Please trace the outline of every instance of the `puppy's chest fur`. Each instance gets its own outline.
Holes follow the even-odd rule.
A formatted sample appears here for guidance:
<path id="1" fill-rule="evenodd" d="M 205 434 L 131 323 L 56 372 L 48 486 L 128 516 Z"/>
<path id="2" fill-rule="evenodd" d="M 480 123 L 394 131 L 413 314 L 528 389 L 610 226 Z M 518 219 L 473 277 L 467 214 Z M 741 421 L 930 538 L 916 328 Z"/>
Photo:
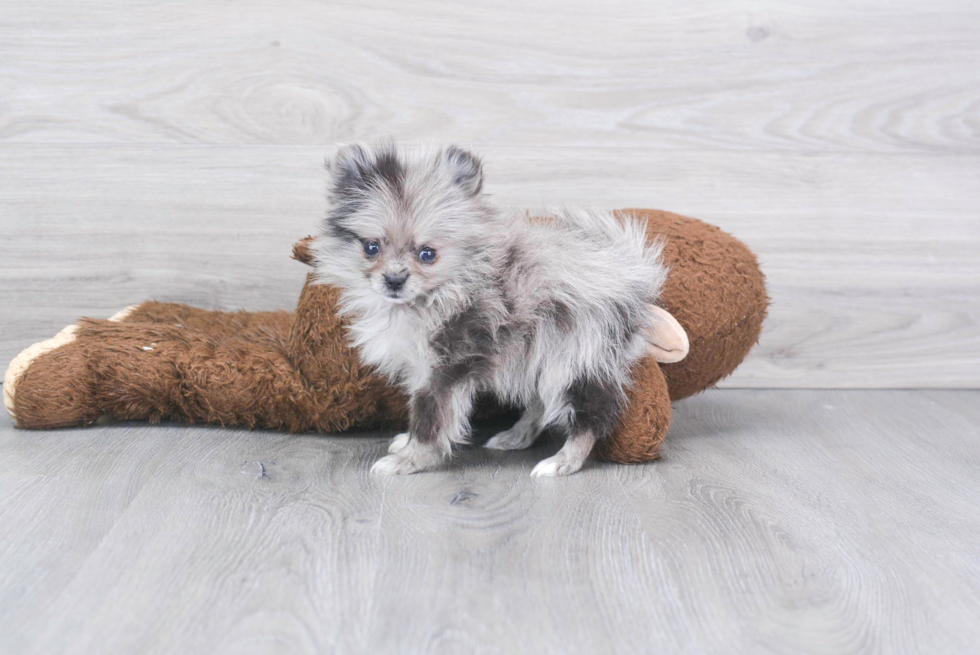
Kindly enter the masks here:
<path id="1" fill-rule="evenodd" d="M 363 313 L 356 318 L 351 327 L 354 342 L 360 347 L 362 358 L 409 392 L 435 386 L 447 386 L 465 379 L 476 383 L 481 389 L 490 390 L 493 374 L 506 367 L 514 336 L 512 323 L 501 304 L 490 301 L 494 293 L 484 293 L 462 309 L 444 317 L 435 311 L 401 306 L 380 308 L 377 312 Z"/>
<path id="2" fill-rule="evenodd" d="M 374 366 L 394 383 L 399 384 L 411 391 L 422 387 L 428 379 L 435 359 L 429 343 L 431 329 L 419 314 L 407 307 L 383 306 L 371 311 L 361 313 L 351 324 L 352 341 L 359 347 L 363 361 Z"/>

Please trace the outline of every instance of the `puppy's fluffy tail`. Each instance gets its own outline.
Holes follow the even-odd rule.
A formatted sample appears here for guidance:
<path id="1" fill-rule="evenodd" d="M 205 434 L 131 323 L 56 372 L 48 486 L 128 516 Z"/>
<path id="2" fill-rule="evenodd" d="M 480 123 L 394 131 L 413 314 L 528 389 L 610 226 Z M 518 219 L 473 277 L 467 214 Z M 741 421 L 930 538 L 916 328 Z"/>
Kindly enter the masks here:
<path id="1" fill-rule="evenodd" d="M 646 221 L 629 214 L 617 216 L 608 211 L 562 207 L 553 210 L 557 227 L 577 234 L 604 254 L 602 259 L 614 264 L 614 270 L 607 270 L 602 279 L 615 287 L 614 293 L 619 296 L 616 306 L 620 308 L 634 307 L 647 316 L 645 334 L 648 345 L 648 354 L 660 363 L 672 363 L 682 360 L 688 353 L 689 343 L 685 330 L 671 314 L 657 304 L 669 271 L 661 258 L 666 239 L 661 236 L 650 238 Z M 597 270 L 591 274 L 601 273 Z"/>
<path id="2" fill-rule="evenodd" d="M 645 289 L 646 302 L 653 304 L 657 302 L 669 271 L 662 258 L 665 239 L 662 235 L 651 239 L 648 235 L 647 222 L 631 214 L 617 215 L 610 211 L 598 209 L 561 206 L 552 208 L 549 213 L 556 219 L 556 226 L 566 230 L 580 233 L 591 241 L 605 245 L 627 257 L 619 264 L 627 264 L 635 269 L 631 277 Z"/>

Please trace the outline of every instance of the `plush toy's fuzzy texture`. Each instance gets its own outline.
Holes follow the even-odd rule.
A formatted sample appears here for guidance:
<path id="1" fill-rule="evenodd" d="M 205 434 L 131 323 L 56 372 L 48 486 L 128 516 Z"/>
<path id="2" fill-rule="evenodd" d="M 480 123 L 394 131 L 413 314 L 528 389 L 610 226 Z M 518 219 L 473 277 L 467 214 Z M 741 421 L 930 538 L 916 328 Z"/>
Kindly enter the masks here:
<path id="1" fill-rule="evenodd" d="M 4 381 L 4 399 L 19 428 L 52 428 L 91 424 L 104 414 L 120 419 L 158 421 L 162 419 L 323 432 L 403 426 L 407 419 L 406 400 L 401 392 L 362 364 L 348 344 L 344 321 L 336 315 L 337 289 L 315 284 L 310 273 L 295 312 L 220 312 L 151 301 L 129 308 L 107 320 L 83 319 L 54 338 L 25 350 L 11 364 Z M 599 446 L 598 455 L 619 463 L 656 460 L 670 421 L 670 402 L 697 393 L 731 373 L 758 339 L 768 303 L 763 277 L 754 255 L 737 239 L 708 224 L 664 211 L 623 210 L 647 220 L 649 237 L 666 236 L 664 261 L 672 268 L 660 302 L 686 329 L 691 346 L 687 358 L 674 364 L 660 364 L 648 357 L 635 367 L 628 408 L 615 434 Z M 295 245 L 293 258 L 310 263 L 309 238 Z M 483 418 L 498 416 L 506 409 L 493 406 L 479 413 Z"/>
<path id="2" fill-rule="evenodd" d="M 356 352 L 347 347 L 343 324 L 334 311 L 339 293 L 334 289 L 310 283 L 311 273 L 302 292 L 298 312 L 212 312 L 181 305 L 149 301 L 137 306 L 120 320 L 81 319 L 74 332 L 74 340 L 36 358 L 16 382 L 14 413 L 17 427 L 46 428 L 88 424 L 104 413 L 121 420 L 179 421 L 331 432 L 356 427 L 366 429 L 394 425 L 406 420 L 405 401 L 401 394 L 359 363 Z"/>
<path id="3" fill-rule="evenodd" d="M 754 254 L 742 242 L 714 226 L 698 220 L 658 210 L 628 209 L 622 211 L 647 219 L 650 238 L 663 234 L 667 241 L 662 256 L 671 269 L 660 302 L 686 330 L 690 345 L 689 354 L 679 362 L 660 365 L 648 358 L 637 367 L 629 397 L 630 404 L 614 437 L 599 445 L 599 456 L 616 462 L 641 462 L 657 459 L 670 422 L 670 403 L 703 391 L 731 373 L 742 361 L 758 340 L 769 302 L 765 286 L 765 279 Z"/>

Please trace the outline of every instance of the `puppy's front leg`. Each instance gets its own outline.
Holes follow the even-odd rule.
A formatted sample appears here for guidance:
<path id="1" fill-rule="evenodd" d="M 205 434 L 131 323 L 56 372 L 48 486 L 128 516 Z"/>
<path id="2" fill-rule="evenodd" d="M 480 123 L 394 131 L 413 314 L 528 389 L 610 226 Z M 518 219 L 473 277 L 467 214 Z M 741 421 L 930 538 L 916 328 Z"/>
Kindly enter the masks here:
<path id="1" fill-rule="evenodd" d="M 450 455 L 454 444 L 464 443 L 469 434 L 469 417 L 473 401 L 474 390 L 471 384 L 464 383 L 447 388 L 424 389 L 413 394 L 410 409 L 410 428 L 407 435 L 397 435 L 398 447 L 390 454 L 378 460 L 372 468 L 372 472 L 390 475 L 414 473 L 436 467 Z"/>
<path id="2" fill-rule="evenodd" d="M 388 452 L 393 453 L 402 449 L 409 443 L 410 437 L 408 431 L 394 436 L 388 446 Z"/>

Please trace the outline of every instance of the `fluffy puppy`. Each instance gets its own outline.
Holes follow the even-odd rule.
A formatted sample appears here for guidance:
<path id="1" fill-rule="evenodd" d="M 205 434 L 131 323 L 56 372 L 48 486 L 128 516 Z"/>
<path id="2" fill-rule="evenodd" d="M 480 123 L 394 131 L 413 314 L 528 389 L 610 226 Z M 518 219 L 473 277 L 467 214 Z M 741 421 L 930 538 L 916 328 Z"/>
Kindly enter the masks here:
<path id="1" fill-rule="evenodd" d="M 526 410 L 516 425 L 486 442 L 488 449 L 526 449 L 544 428 L 556 425 L 568 434 L 562 450 L 535 466 L 531 476 L 569 475 L 580 469 L 597 441 L 611 434 L 623 410 L 631 366 L 645 354 L 656 301 L 667 273 L 660 259 L 662 244 L 648 244 L 644 226 L 633 219 L 618 220 L 606 212 L 564 209 L 545 221 L 497 210 L 483 194 L 482 162 L 473 154 L 456 147 L 402 154 L 391 145 L 370 148 L 355 145 L 343 147 L 327 166 L 332 175 L 330 210 L 314 255 L 319 280 L 342 288 L 341 311 L 349 317 L 351 339 L 365 360 L 405 389 L 411 399 L 409 432 L 395 437 L 387 454 L 371 470 L 383 474 L 409 474 L 436 466 L 470 435 L 469 417 L 475 396 L 484 391 Z"/>

